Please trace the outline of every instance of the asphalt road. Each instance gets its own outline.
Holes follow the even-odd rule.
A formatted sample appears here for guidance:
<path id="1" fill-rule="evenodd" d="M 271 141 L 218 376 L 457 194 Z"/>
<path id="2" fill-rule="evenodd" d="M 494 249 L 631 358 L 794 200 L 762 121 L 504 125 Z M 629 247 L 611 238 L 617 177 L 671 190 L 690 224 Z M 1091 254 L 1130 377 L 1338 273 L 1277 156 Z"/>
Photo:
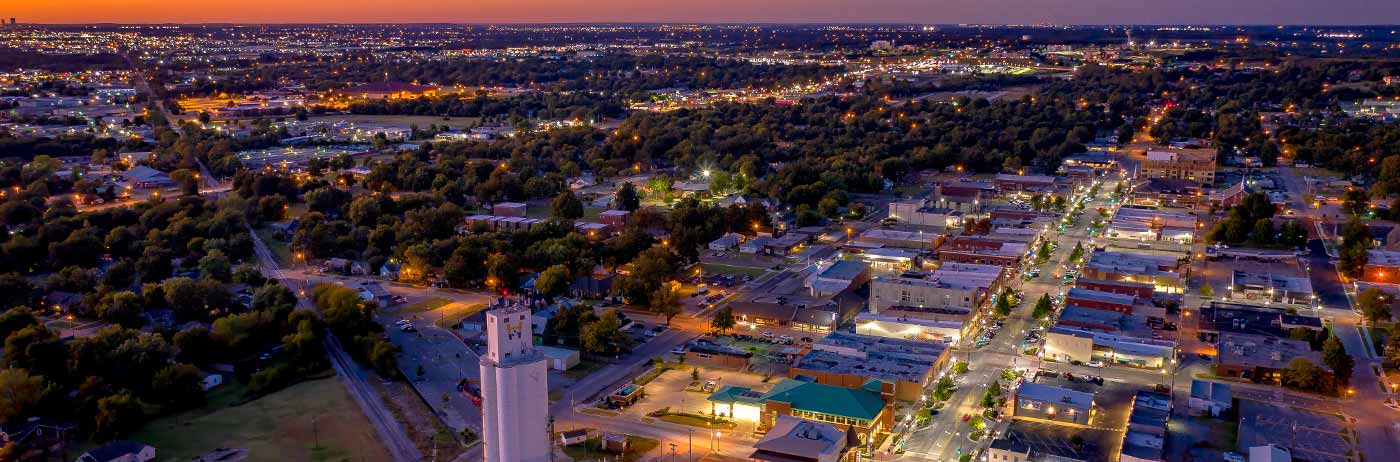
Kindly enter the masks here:
<path id="1" fill-rule="evenodd" d="M 324 341 L 328 356 L 337 374 L 379 435 L 382 442 L 395 462 L 416 462 L 424 457 L 380 397 L 369 384 L 370 377 L 366 370 L 353 362 L 334 335 L 328 332 Z M 297 294 L 299 309 L 314 310 L 314 307 L 305 295 L 306 286 L 284 279 L 275 257 L 250 226 L 249 232 L 253 240 L 255 252 L 262 270 L 266 275 L 277 279 Z"/>
<path id="2" fill-rule="evenodd" d="M 999 378 L 1002 371 L 1009 368 L 1042 366 L 1041 360 L 1023 354 L 1026 348 L 1037 345 L 1025 343 L 1025 334 L 1038 324 L 1031 316 L 1036 301 L 1046 293 L 1053 298 L 1069 288 L 1058 279 L 1076 243 L 1083 241 L 1086 253 L 1090 251 L 1089 230 L 1099 207 L 1110 207 L 1106 197 L 1117 183 L 1105 182 L 1100 188 L 1100 197 L 1090 200 L 1078 222 L 1061 233 L 1052 228 L 1050 238 L 1058 245 L 1047 262 L 1032 266 L 1041 269 L 1041 276 L 1026 282 L 1019 272 L 1012 275 L 1011 287 L 1021 293 L 1022 301 L 1004 321 L 1004 325 L 985 347 L 976 348 L 973 338 L 963 339 L 965 344 L 953 353 L 955 360 L 969 362 L 970 368 L 967 374 L 955 377 L 955 382 L 959 387 L 938 415 L 933 416 L 929 425 L 910 434 L 905 445 L 904 459 L 941 461 L 954 460 L 965 454 L 974 454 L 986 447 L 990 437 L 976 443 L 968 439 L 971 429 L 961 418 L 965 415 L 980 415 L 983 411 L 980 401 L 988 385 Z M 1002 430 L 1008 421 L 1001 422 L 988 422 L 988 430 L 992 433 Z M 1012 392 L 1004 386 L 1004 397 Z"/>

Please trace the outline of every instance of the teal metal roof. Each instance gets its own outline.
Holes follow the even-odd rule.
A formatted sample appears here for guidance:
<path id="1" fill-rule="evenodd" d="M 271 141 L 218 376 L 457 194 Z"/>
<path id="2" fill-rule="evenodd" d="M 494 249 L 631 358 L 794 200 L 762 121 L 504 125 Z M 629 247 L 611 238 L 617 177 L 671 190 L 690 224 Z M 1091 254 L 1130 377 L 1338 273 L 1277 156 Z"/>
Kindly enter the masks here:
<path id="1" fill-rule="evenodd" d="M 708 397 L 708 401 L 713 401 L 725 403 L 730 403 L 737 402 L 757 405 L 761 405 L 764 401 L 762 393 L 756 392 L 748 388 L 729 385 L 725 385 L 718 389 Z"/>
<path id="2" fill-rule="evenodd" d="M 764 395 L 764 399 L 789 403 L 793 409 L 868 420 L 874 420 L 887 406 L 879 393 L 863 389 L 855 389 L 787 379 L 774 386 L 772 390 Z"/>

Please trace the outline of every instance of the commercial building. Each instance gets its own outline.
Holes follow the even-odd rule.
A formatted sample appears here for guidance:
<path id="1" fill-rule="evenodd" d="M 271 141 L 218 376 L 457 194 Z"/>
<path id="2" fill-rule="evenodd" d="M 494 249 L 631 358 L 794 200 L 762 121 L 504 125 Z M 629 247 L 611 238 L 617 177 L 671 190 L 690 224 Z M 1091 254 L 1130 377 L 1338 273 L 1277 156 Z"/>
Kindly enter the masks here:
<path id="1" fill-rule="evenodd" d="M 1157 178 L 1151 178 L 1134 188 L 1129 204 L 1134 205 L 1189 208 L 1194 208 L 1201 202 L 1203 195 L 1202 184 L 1196 181 L 1185 179 Z"/>
<path id="2" fill-rule="evenodd" d="M 528 231 L 544 224 L 545 220 L 516 216 L 478 215 L 469 216 L 465 219 L 467 231 L 475 229 L 479 226 L 484 228 L 487 232 L 507 232 Z"/>
<path id="3" fill-rule="evenodd" d="M 963 212 L 950 208 L 932 207 L 923 201 L 913 201 L 909 202 L 893 202 L 889 204 L 889 213 L 888 218 L 911 225 L 917 226 L 939 228 L 955 228 L 962 225 Z"/>
<path id="4" fill-rule="evenodd" d="M 1125 314 L 1132 314 L 1134 306 L 1138 304 L 1137 297 L 1130 295 L 1117 294 L 1075 287 L 1070 289 L 1066 295 L 1065 304 L 1108 311 L 1113 311 Z"/>
<path id="5" fill-rule="evenodd" d="M 1159 150 L 1155 149 L 1147 151 L 1145 160 L 1141 166 L 1140 176 L 1147 178 L 1185 179 L 1195 181 L 1203 185 L 1213 184 L 1215 179 L 1217 151 L 1212 148 L 1196 149 L 1164 148 Z"/>
<path id="6" fill-rule="evenodd" d="M 1151 284 L 1136 282 L 1106 280 L 1081 277 L 1075 281 L 1075 287 L 1116 294 L 1128 295 L 1144 299 L 1151 299 L 1154 294 L 1154 288 Z"/>
<path id="7" fill-rule="evenodd" d="M 487 352 L 480 360 L 480 372 L 482 395 L 483 434 L 482 439 L 485 462 L 546 462 L 550 460 L 547 370 L 547 358 L 533 347 L 530 309 L 524 305 L 513 305 L 485 313 L 485 331 L 487 338 Z"/>
<path id="8" fill-rule="evenodd" d="M 963 263 L 945 263 L 932 273 L 906 273 L 896 277 L 883 277 L 872 280 L 870 306 L 872 312 L 877 313 L 892 307 L 929 308 L 952 307 L 974 309 L 986 300 L 987 296 L 1000 286 L 1005 271 L 1001 266 Z"/>
<path id="9" fill-rule="evenodd" d="M 1400 284 L 1400 252 L 1374 249 L 1367 252 L 1367 262 L 1364 268 L 1362 280 L 1366 282 L 1390 284 Z"/>
<path id="10" fill-rule="evenodd" d="M 1313 304 L 1316 299 L 1309 277 L 1293 276 L 1275 273 L 1265 273 L 1235 269 L 1232 273 L 1231 285 L 1229 296 L 1234 299 L 1257 300 L 1280 303 L 1303 304 Z"/>
<path id="11" fill-rule="evenodd" d="M 935 184 L 932 196 L 926 205 L 936 208 L 949 209 L 959 212 L 968 213 L 979 213 L 987 203 L 987 199 L 996 194 L 996 187 L 994 183 L 989 181 L 957 181 L 942 181 Z"/>
<path id="12" fill-rule="evenodd" d="M 858 334 L 910 340 L 930 340 L 956 344 L 964 334 L 966 311 L 956 321 L 928 319 L 917 317 L 902 316 L 887 310 L 886 314 L 878 314 L 867 312 L 858 313 L 855 319 L 855 332 Z"/>
<path id="13" fill-rule="evenodd" d="M 748 458 L 753 461 L 774 462 L 838 462 L 852 458 L 846 456 L 853 443 L 858 443 L 851 433 L 832 424 L 805 420 L 785 415 L 780 415 L 775 418 L 773 426 L 760 440 L 754 443 L 754 451 Z"/>
<path id="14" fill-rule="evenodd" d="M 1198 222 L 1195 216 L 1187 214 L 1166 212 L 1152 208 L 1123 206 L 1106 229 L 1104 235 L 1108 238 L 1142 241 L 1170 241 L 1182 244 L 1194 243 Z"/>
<path id="15" fill-rule="evenodd" d="M 1117 334 L 1064 325 L 1056 325 L 1047 330 L 1046 339 L 1041 353 L 1043 357 L 1063 362 L 1081 362 L 1100 361 L 1110 364 L 1119 364 L 1151 369 L 1161 369 L 1170 365 L 1176 353 L 1176 343 L 1172 341 Z"/>
<path id="16" fill-rule="evenodd" d="M 376 82 L 359 85 L 339 90 L 331 90 L 332 93 L 336 93 L 348 98 L 371 99 L 406 99 L 424 96 L 437 95 L 437 87 L 401 82 L 384 81 L 386 82 Z"/>
<path id="17" fill-rule="evenodd" d="M 686 364 L 741 370 L 747 370 L 750 365 L 753 354 L 746 350 L 729 346 L 716 344 L 705 340 L 698 340 L 687 345 L 686 352 L 684 356 Z"/>
<path id="18" fill-rule="evenodd" d="M 1304 341 L 1269 336 L 1224 332 L 1219 335 L 1218 352 L 1215 369 L 1218 376 L 1246 379 L 1261 383 L 1280 384 L 1283 371 L 1293 359 L 1303 358 L 1310 361 L 1313 365 L 1326 372 L 1321 382 L 1328 383 L 1332 380 L 1331 373 L 1322 362 L 1320 353 L 1313 351 L 1309 343 Z"/>
<path id="19" fill-rule="evenodd" d="M 138 165 L 122 173 L 123 178 L 127 181 L 129 185 L 137 189 L 160 188 L 172 186 L 176 183 L 165 173 L 143 165 Z"/>
<path id="20" fill-rule="evenodd" d="M 838 294 L 843 291 L 864 285 L 869 279 L 870 272 L 869 265 L 863 262 L 850 260 L 838 260 L 809 277 L 805 284 L 810 290 L 813 297 L 826 297 Z"/>
<path id="21" fill-rule="evenodd" d="M 1019 418 L 1028 418 L 1090 426 L 1095 411 L 1094 398 L 1092 394 L 1030 382 L 1026 382 L 1020 385 L 1015 392 L 1012 416 Z"/>
<path id="22" fill-rule="evenodd" d="M 1027 462 L 1031 461 L 1032 449 L 1028 444 L 1016 439 L 1001 438 L 992 441 L 989 446 L 986 452 L 986 460 L 989 462 Z"/>
<path id="23" fill-rule="evenodd" d="M 1193 379 L 1191 385 L 1188 406 L 1191 411 L 1197 414 L 1207 414 L 1213 416 L 1217 416 L 1233 407 L 1233 400 L 1230 385 L 1226 383 L 1209 381 L 1197 379 Z"/>
<path id="24" fill-rule="evenodd" d="M 942 243 L 946 236 L 940 233 L 922 231 L 907 231 L 877 228 L 872 228 L 863 232 L 857 237 L 857 241 L 867 243 L 877 244 L 886 247 L 892 247 L 927 251 L 936 248 Z"/>
<path id="25" fill-rule="evenodd" d="M 525 217 L 527 214 L 527 204 L 514 202 L 504 202 L 500 203 L 497 203 L 492 206 L 492 214 L 497 216 L 512 217 Z"/>
<path id="26" fill-rule="evenodd" d="M 1164 449 L 1167 432 L 1167 425 L 1171 411 L 1171 395 L 1163 393 L 1140 391 L 1135 395 L 1130 411 L 1127 430 L 1124 435 L 1121 447 L 1120 462 L 1163 462 L 1165 458 Z"/>
<path id="27" fill-rule="evenodd" d="M 1198 336 L 1207 341 L 1216 342 L 1222 334 L 1231 333 L 1285 338 L 1290 336 L 1292 330 L 1296 328 L 1309 329 L 1319 333 L 1323 331 L 1322 319 L 1314 316 L 1290 315 L 1283 306 L 1266 306 L 1218 301 L 1213 301 L 1199 309 L 1199 315 L 1194 316 Z"/>
<path id="28" fill-rule="evenodd" d="M 948 344 L 941 342 L 917 341 L 842 332 L 834 332 L 814 343 L 810 351 L 798 358 L 789 369 L 789 377 L 809 376 L 819 383 L 849 387 L 858 387 L 872 380 L 889 385 L 889 391 L 897 400 L 916 401 L 933 374 L 946 363 L 949 351 Z"/>
<path id="29" fill-rule="evenodd" d="M 1068 181 L 1057 181 L 1056 177 L 1044 175 L 1031 175 L 997 174 L 993 180 L 996 190 L 1000 194 L 1029 193 L 1037 194 L 1044 193 L 1060 193 L 1067 192 Z"/>
<path id="30" fill-rule="evenodd" d="M 1184 278 L 1178 271 L 1183 260 L 1176 257 L 1096 250 L 1091 255 L 1083 270 L 1084 277 L 1117 281 L 1136 282 L 1152 284 L 1155 291 L 1173 294 L 1183 293 L 1185 286 Z"/>
<path id="31" fill-rule="evenodd" d="M 943 245 L 938 248 L 939 259 L 945 262 L 951 262 L 996 265 L 1006 267 L 1014 266 L 1027 254 L 1029 246 L 1025 243 L 984 237 L 968 236 L 958 236 L 946 240 Z"/>
<path id="32" fill-rule="evenodd" d="M 852 388 L 785 378 L 766 392 L 759 392 L 749 388 L 730 385 L 723 386 L 708 397 L 714 415 L 727 416 L 739 421 L 755 422 L 759 428 L 776 428 L 779 416 L 789 416 L 813 422 L 828 423 L 841 430 L 853 432 L 859 442 L 864 443 L 880 433 L 888 432 L 893 426 L 892 394 L 885 392 L 882 384 L 874 381 Z"/>
<path id="33" fill-rule="evenodd" d="M 879 247 L 879 244 L 870 244 L 858 242 L 844 249 L 850 252 L 850 258 L 864 262 L 869 265 L 873 274 L 897 274 L 917 268 L 921 263 L 920 253 L 913 250 L 898 248 Z"/>
<path id="34" fill-rule="evenodd" d="M 741 240 L 741 235 L 734 233 L 728 233 L 707 244 L 708 249 L 715 251 L 725 251 L 732 250 L 738 247 Z"/>

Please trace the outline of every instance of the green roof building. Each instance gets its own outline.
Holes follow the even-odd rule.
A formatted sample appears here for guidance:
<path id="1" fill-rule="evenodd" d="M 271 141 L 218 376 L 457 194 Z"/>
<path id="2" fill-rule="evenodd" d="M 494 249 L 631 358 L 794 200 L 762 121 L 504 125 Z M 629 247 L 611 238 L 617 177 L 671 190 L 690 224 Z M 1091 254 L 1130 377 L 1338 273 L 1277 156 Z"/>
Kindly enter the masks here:
<path id="1" fill-rule="evenodd" d="M 765 392 L 759 392 L 744 387 L 724 386 L 709 396 L 713 412 L 717 415 L 730 417 L 736 420 L 756 422 L 760 428 L 767 428 L 772 425 L 777 415 L 788 415 L 812 421 L 830 423 L 844 429 L 850 429 L 863 439 L 869 434 L 887 431 L 893 426 L 893 414 L 886 399 L 893 399 L 887 394 L 882 393 L 880 383 L 873 380 L 860 388 L 850 388 L 792 379 L 784 379 Z"/>

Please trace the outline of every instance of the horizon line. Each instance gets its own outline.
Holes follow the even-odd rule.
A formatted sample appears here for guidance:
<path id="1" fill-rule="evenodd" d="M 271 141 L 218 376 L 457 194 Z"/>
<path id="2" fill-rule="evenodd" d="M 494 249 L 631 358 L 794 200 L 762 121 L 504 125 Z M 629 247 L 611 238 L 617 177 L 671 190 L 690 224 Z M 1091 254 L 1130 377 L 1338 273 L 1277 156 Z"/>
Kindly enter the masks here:
<path id="1" fill-rule="evenodd" d="M 1400 24 L 1377 23 L 1373 24 L 1357 23 L 1312 24 L 1302 23 L 1283 24 L 1271 23 L 1049 23 L 945 23 L 923 22 L 824 22 L 802 21 L 737 21 L 733 22 L 705 21 L 674 22 L 670 21 L 589 21 L 567 22 L 516 22 L 512 21 L 478 22 L 427 21 L 383 22 L 258 22 L 214 21 L 210 22 L 151 22 L 147 23 L 93 22 L 66 23 L 52 22 L 30 22 L 16 23 L 15 26 L 123 26 L 134 27 L 169 26 L 295 26 L 299 25 L 336 26 L 400 26 L 407 25 L 426 26 L 430 25 L 449 26 L 566 26 L 589 25 L 660 26 L 668 25 L 745 26 L 908 26 L 971 27 L 1041 28 L 1050 27 L 1152 27 L 1175 26 L 1210 27 L 1400 27 Z"/>

